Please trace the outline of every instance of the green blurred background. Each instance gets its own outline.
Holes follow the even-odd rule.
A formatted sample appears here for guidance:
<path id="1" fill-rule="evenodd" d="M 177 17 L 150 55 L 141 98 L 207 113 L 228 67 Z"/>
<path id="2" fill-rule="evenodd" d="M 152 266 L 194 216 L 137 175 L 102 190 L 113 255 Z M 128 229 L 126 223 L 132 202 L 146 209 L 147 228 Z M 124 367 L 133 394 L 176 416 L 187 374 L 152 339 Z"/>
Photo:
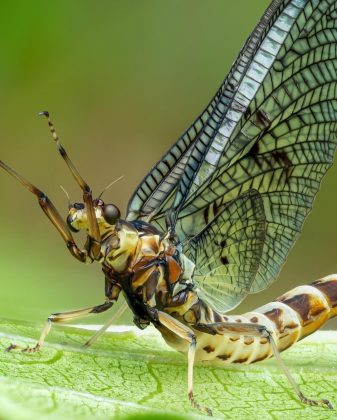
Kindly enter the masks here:
<path id="1" fill-rule="evenodd" d="M 112 180 L 124 174 L 125 178 L 107 192 L 104 199 L 117 203 L 124 211 L 131 194 L 144 175 L 178 137 L 207 103 L 227 73 L 238 52 L 269 2 L 265 0 L 211 0 L 102 0 L 98 2 L 80 0 L 49 2 L 37 0 L 33 2 L 12 1 L 3 3 L 0 21 L 1 56 L 0 75 L 1 104 L 0 121 L 1 149 L 0 158 L 11 165 L 48 194 L 62 213 L 67 214 L 66 198 L 59 186 L 63 185 L 70 193 L 73 200 L 81 200 L 79 191 L 52 143 L 45 120 L 37 117 L 39 111 L 49 109 L 63 143 L 86 180 L 97 194 Z M 104 298 L 104 279 L 99 265 L 85 266 L 70 257 L 60 237 L 42 213 L 33 196 L 3 171 L 0 175 L 1 206 L 0 211 L 0 262 L 1 296 L 0 316 L 41 321 L 52 312 L 73 309 L 102 303 Z M 248 298 L 238 311 L 251 309 L 297 285 L 337 271 L 336 251 L 337 247 L 336 197 L 337 167 L 335 165 L 324 181 L 313 211 L 277 282 L 266 291 Z M 91 318 L 91 322 L 101 323 L 107 314 Z M 119 322 L 132 322 L 128 314 Z"/>

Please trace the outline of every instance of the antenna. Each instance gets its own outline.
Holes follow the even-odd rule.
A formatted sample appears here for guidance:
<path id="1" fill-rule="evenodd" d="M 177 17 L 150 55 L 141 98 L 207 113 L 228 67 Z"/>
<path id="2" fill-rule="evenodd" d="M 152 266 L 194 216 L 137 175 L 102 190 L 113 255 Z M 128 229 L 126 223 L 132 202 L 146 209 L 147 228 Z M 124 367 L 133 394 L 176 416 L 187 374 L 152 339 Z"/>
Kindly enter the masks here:
<path id="1" fill-rule="evenodd" d="M 72 208 L 71 199 L 70 201 L 70 196 L 66 190 L 61 184 L 60 187 L 65 194 L 67 198 L 68 204 L 68 209 Z"/>
<path id="2" fill-rule="evenodd" d="M 119 181 L 124 178 L 124 175 L 121 175 L 121 176 L 113 181 L 104 188 L 103 191 L 99 194 L 98 199 L 100 199 L 105 191 L 111 187 L 113 185 Z"/>

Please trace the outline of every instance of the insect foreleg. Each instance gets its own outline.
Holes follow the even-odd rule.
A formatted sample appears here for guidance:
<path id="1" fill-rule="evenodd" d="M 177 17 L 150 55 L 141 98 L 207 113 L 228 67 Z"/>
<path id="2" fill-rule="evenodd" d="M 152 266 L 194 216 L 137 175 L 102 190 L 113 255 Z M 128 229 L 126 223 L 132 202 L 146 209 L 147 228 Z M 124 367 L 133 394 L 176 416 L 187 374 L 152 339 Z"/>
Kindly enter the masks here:
<path id="1" fill-rule="evenodd" d="M 305 397 L 291 375 L 281 356 L 272 333 L 265 325 L 257 324 L 230 322 L 215 322 L 217 323 L 205 324 L 198 324 L 198 327 L 212 327 L 219 328 L 219 335 L 228 334 L 249 337 L 258 337 L 267 339 L 270 344 L 273 354 L 277 362 L 279 367 L 284 373 L 295 392 L 302 402 L 309 405 L 320 406 L 324 406 L 330 409 L 334 408 L 327 399 L 312 399 Z"/>
<path id="2" fill-rule="evenodd" d="M 196 337 L 194 333 L 191 329 L 169 315 L 159 310 L 157 314 L 159 323 L 166 327 L 167 329 L 175 334 L 181 338 L 189 342 L 188 359 L 188 397 L 193 407 L 209 415 L 213 415 L 211 411 L 208 407 L 204 407 L 200 406 L 194 398 L 193 391 L 193 370 L 195 354 L 196 342 Z"/>
<path id="3" fill-rule="evenodd" d="M 111 308 L 114 302 L 109 300 L 108 300 L 102 304 L 95 306 L 78 310 L 71 311 L 62 313 L 56 313 L 49 316 L 42 331 L 39 339 L 37 343 L 34 347 L 30 348 L 29 347 L 25 348 L 14 344 L 12 344 L 5 350 L 9 351 L 14 350 L 19 350 L 23 352 L 31 353 L 36 352 L 43 346 L 45 340 L 51 329 L 52 323 L 61 323 L 71 321 L 75 319 L 82 318 L 88 315 L 101 313 Z"/>
<path id="4" fill-rule="evenodd" d="M 1 167 L 16 179 L 23 185 L 32 193 L 37 197 L 40 206 L 46 215 L 59 232 L 66 243 L 67 247 L 73 256 L 82 262 L 87 262 L 91 263 L 92 259 L 88 256 L 88 252 L 85 250 L 80 250 L 77 246 L 71 233 L 67 225 L 53 204 L 45 194 L 40 190 L 28 181 L 7 165 L 4 162 L 0 161 L 0 167 Z"/>
<path id="5" fill-rule="evenodd" d="M 48 111 L 44 111 L 39 114 L 45 116 L 48 120 L 48 124 L 53 138 L 56 143 L 59 152 L 69 169 L 75 180 L 80 187 L 83 193 L 83 200 L 87 214 L 88 220 L 88 231 L 89 235 L 92 239 L 92 249 L 91 251 L 94 258 L 97 258 L 99 254 L 101 249 L 100 244 L 101 240 L 100 233 L 95 213 L 93 202 L 91 189 L 81 176 L 71 160 L 63 146 L 61 144 L 59 138 L 56 133 L 54 126 L 50 119 L 49 113 Z"/>

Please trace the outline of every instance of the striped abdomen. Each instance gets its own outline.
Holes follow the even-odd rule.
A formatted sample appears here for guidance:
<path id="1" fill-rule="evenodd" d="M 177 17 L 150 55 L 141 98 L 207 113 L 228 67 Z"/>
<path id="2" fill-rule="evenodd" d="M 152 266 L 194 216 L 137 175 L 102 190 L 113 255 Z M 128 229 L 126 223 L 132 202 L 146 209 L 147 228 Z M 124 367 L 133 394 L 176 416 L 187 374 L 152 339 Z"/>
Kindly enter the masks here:
<path id="1" fill-rule="evenodd" d="M 285 350 L 296 342 L 320 328 L 326 321 L 337 315 L 337 275 L 333 274 L 309 285 L 297 287 L 283 295 L 274 301 L 241 316 L 220 316 L 224 321 L 242 323 L 254 323 L 266 326 L 272 333 L 280 351 Z M 272 355 L 272 350 L 267 339 L 258 337 L 244 337 L 225 335 L 213 335 L 197 332 L 197 360 L 210 360 L 214 359 L 228 363 L 251 363 L 266 359 Z M 215 319 L 219 323 L 219 316 L 214 313 Z"/>

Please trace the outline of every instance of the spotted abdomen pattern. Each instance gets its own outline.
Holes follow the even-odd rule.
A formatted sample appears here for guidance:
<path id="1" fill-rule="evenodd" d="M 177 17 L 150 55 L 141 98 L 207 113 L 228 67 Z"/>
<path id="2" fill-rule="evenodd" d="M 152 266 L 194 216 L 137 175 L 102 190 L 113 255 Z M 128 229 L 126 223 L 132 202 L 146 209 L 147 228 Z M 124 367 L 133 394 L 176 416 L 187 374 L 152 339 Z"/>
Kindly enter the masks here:
<path id="1" fill-rule="evenodd" d="M 281 296 L 272 302 L 240 316 L 228 316 L 213 314 L 218 323 L 220 316 L 223 321 L 239 323 L 250 323 L 263 325 L 272 333 L 279 350 L 283 351 L 301 339 L 316 331 L 329 319 L 337 315 L 337 273 L 316 281 L 310 285 L 299 286 Z M 202 332 L 197 332 L 197 359 L 202 360 L 217 360 L 226 363 L 252 363 L 272 357 L 272 349 L 267 339 L 263 337 L 244 337 L 236 335 L 221 334 L 220 330 L 220 334 L 212 335 Z"/>

